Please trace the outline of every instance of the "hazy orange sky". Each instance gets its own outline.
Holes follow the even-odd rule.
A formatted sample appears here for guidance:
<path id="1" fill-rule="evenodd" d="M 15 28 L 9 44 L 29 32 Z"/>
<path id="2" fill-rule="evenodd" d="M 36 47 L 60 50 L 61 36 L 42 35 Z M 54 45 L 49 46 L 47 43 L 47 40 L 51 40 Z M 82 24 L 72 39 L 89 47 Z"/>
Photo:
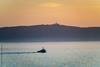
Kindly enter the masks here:
<path id="1" fill-rule="evenodd" d="M 58 22 L 60 24 L 70 25 L 77 26 L 100 26 L 100 0 L 0 0 L 0 26 L 12 26 L 25 25 L 29 25 L 46 24 L 52 24 L 56 22 Z"/>

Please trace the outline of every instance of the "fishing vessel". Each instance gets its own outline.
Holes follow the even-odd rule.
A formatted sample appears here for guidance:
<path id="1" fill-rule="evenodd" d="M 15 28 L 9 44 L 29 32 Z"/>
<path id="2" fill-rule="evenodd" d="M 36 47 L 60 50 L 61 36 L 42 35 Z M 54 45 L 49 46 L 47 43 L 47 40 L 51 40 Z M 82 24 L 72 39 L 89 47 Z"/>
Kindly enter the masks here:
<path id="1" fill-rule="evenodd" d="M 37 53 L 46 53 L 46 49 L 42 48 L 41 50 L 37 51 Z"/>

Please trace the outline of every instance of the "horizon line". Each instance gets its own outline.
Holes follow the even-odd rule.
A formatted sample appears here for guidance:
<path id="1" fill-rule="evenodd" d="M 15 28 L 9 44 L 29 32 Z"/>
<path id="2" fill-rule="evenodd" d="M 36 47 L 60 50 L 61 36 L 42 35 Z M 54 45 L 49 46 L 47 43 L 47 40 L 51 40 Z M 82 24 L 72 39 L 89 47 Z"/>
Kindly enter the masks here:
<path id="1" fill-rule="evenodd" d="M 69 26 L 82 28 L 87 28 L 96 27 L 100 27 L 100 26 L 83 26 L 73 25 L 61 24 L 57 22 L 49 24 L 36 24 L 24 25 L 17 25 L 5 26 L 0 26 L 0 28 L 13 27 L 19 27 L 24 26 L 22 27 L 26 26 L 24 27 L 33 26 L 46 25 L 58 25 Z"/>

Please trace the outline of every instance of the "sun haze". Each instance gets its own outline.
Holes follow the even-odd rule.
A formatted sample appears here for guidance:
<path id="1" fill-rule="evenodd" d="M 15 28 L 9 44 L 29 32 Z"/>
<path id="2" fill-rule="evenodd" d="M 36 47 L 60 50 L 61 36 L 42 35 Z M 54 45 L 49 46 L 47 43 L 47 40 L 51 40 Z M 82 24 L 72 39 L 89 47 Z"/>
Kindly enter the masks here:
<path id="1" fill-rule="evenodd" d="M 84 27 L 93 26 L 100 26 L 100 1 L 98 0 L 0 0 L 0 24 L 1 28 L 3 26 L 15 26 L 26 25 L 30 25 L 47 24 L 51 24 L 57 22 L 60 24 L 76 26 L 86 26 Z"/>
<path id="2" fill-rule="evenodd" d="M 47 8 L 52 7 L 56 7 L 54 8 L 59 7 L 62 5 L 58 3 L 49 2 L 47 3 L 40 4 L 41 7 L 49 7 Z"/>

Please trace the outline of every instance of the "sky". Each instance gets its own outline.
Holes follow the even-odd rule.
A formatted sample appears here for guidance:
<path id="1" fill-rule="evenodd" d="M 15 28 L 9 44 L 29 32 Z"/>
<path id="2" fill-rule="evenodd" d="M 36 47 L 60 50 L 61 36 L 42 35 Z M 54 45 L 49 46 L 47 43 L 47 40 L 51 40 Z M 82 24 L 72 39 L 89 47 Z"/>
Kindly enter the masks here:
<path id="1" fill-rule="evenodd" d="M 75 26 L 86 27 L 96 26 L 100 26 L 100 0 L 0 0 L 0 27 L 5 26 L 15 26 L 30 25 L 47 24 L 52 24 L 58 22 L 59 24 Z"/>

